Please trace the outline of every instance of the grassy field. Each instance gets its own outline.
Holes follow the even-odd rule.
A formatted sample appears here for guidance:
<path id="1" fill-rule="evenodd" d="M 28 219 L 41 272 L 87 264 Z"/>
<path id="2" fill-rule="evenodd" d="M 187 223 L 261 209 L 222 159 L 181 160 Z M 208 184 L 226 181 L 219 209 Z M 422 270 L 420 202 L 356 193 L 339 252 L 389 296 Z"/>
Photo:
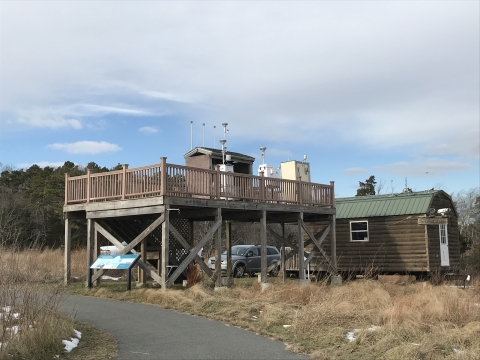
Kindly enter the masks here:
<path id="1" fill-rule="evenodd" d="M 273 278 L 271 287 L 263 292 L 255 278 L 236 279 L 234 287 L 220 291 L 214 291 L 212 284 L 208 279 L 190 288 L 174 287 L 167 291 L 153 287 L 135 288 L 130 292 L 126 291 L 125 281 L 102 281 L 100 286 L 85 290 L 85 252 L 72 252 L 72 275 L 78 279 L 66 288 L 67 293 L 118 299 L 126 301 L 156 304 L 162 307 L 219 320 L 286 342 L 291 351 L 308 353 L 315 359 L 480 359 L 480 283 L 473 284 L 466 290 L 451 286 L 440 285 L 436 286 L 426 282 L 403 282 L 394 277 L 385 278 L 380 281 L 364 279 L 344 283 L 342 287 L 332 287 L 322 282 L 300 287 L 294 279 L 283 284 L 280 278 Z M 57 284 L 62 280 L 63 253 L 59 251 L 50 251 L 37 254 L 44 266 L 37 270 L 36 281 Z M 121 272 L 108 274 L 112 276 L 125 275 Z M 356 338 L 351 342 L 347 337 Z"/>

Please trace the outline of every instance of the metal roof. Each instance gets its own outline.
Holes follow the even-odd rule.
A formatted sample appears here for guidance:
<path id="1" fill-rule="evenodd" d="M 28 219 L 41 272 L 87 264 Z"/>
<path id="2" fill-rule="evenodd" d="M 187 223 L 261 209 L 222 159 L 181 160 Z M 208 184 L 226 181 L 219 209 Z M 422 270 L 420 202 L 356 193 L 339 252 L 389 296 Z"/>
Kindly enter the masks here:
<path id="1" fill-rule="evenodd" d="M 184 158 L 190 157 L 195 155 L 198 154 L 215 155 L 221 157 L 222 157 L 222 150 L 220 149 L 216 149 L 205 147 L 196 147 L 184 155 Z M 235 152 L 232 152 L 227 150 L 225 153 L 227 155 L 231 155 L 233 160 L 242 160 L 250 162 L 254 162 L 255 158 L 250 156 Z"/>
<path id="2" fill-rule="evenodd" d="M 442 190 L 430 190 L 429 191 L 381 195 L 375 195 L 341 198 L 335 199 L 336 213 L 338 219 L 347 218 L 361 218 L 398 215 L 417 214 L 427 213 L 434 196 L 438 193 L 442 193 L 446 195 Z"/>

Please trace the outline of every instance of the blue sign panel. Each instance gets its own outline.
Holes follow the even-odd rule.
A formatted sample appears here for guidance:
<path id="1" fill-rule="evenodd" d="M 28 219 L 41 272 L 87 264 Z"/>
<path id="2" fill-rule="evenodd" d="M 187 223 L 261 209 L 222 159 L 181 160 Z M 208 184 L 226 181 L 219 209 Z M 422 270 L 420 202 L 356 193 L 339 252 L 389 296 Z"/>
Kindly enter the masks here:
<path id="1" fill-rule="evenodd" d="M 138 259 L 141 255 L 133 254 L 125 254 L 123 255 L 100 255 L 95 262 L 91 265 L 90 269 L 119 269 L 126 270 L 130 268 Z"/>

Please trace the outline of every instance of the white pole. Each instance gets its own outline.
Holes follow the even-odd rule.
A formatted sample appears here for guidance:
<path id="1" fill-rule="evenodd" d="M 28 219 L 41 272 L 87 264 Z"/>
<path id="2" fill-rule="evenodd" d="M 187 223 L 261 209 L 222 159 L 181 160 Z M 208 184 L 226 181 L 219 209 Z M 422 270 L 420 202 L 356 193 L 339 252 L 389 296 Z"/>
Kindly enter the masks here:
<path id="1" fill-rule="evenodd" d="M 193 149 L 193 121 L 190 121 L 190 125 L 191 139 L 191 149 Z"/>
<path id="2" fill-rule="evenodd" d="M 205 127 L 205 123 L 203 123 L 202 126 L 202 147 L 205 147 L 204 140 L 204 139 L 205 133 L 204 135 Z"/>
<path id="3" fill-rule="evenodd" d="M 216 127 L 215 125 L 213 126 L 214 130 L 214 143 L 213 148 L 216 149 Z"/>

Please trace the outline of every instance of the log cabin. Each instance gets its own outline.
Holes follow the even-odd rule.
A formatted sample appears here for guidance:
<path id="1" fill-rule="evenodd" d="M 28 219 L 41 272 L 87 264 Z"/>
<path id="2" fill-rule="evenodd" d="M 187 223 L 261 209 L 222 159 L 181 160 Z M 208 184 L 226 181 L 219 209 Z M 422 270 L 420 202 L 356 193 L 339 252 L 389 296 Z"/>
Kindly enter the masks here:
<path id="1" fill-rule="evenodd" d="M 336 215 L 336 248 L 338 271 L 343 274 L 357 274 L 369 272 L 379 274 L 407 274 L 424 275 L 438 271 L 444 273 L 458 269 L 460 261 L 459 231 L 455 206 L 450 196 L 442 190 L 416 192 L 407 192 L 395 194 L 340 198 L 335 199 Z M 320 222 L 310 226 L 312 233 L 320 233 L 329 224 Z M 325 241 L 324 250 L 330 255 L 329 242 Z"/>

